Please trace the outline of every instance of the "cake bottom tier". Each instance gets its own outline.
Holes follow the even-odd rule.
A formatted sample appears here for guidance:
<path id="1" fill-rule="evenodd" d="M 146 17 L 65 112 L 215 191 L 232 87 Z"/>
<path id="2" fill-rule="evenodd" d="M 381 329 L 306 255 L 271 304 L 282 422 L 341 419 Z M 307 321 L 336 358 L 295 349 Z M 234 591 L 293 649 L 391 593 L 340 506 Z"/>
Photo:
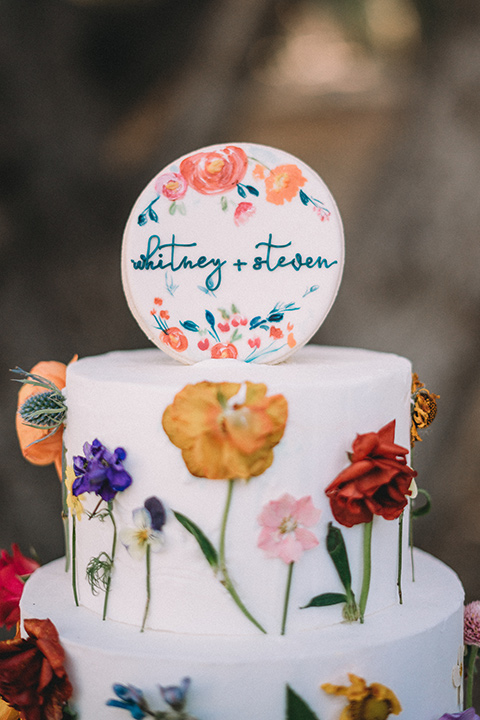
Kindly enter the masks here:
<path id="1" fill-rule="evenodd" d="M 340 623 L 317 631 L 291 635 L 279 636 L 238 637 L 185 635 L 156 631 L 141 632 L 133 626 L 103 620 L 86 608 L 74 606 L 69 574 L 65 573 L 63 560 L 58 560 L 38 570 L 26 584 L 21 606 L 22 617 L 50 618 L 56 626 L 67 657 L 67 669 L 74 688 L 72 703 L 82 720 L 128 720 L 131 714 L 122 708 L 106 706 L 106 701 L 114 696 L 112 684 L 132 684 L 141 690 L 154 711 L 167 709 L 157 686 L 179 685 L 184 676 L 192 678 L 185 710 L 199 720 L 277 720 L 310 717 L 291 710 L 287 713 L 287 686 L 308 705 L 319 720 L 338 720 L 348 702 L 345 697 L 328 694 L 320 688 L 323 683 L 349 686 L 348 673 L 363 677 L 367 684 L 380 683 L 391 689 L 402 704 L 402 720 L 438 720 L 444 712 L 458 712 L 462 706 L 461 689 L 456 681 L 463 656 L 463 589 L 455 573 L 439 561 L 422 552 L 415 551 L 415 582 L 403 580 L 404 603 L 366 617 L 364 625 Z M 309 608 L 304 612 L 322 612 L 322 608 Z"/>

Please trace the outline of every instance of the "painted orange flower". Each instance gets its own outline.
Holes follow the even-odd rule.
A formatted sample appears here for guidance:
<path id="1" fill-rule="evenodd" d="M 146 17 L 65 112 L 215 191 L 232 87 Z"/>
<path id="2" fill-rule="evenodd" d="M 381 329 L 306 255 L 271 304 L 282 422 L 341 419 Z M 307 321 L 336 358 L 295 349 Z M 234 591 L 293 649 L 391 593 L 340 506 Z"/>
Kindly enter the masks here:
<path id="1" fill-rule="evenodd" d="M 368 686 L 364 679 L 349 673 L 350 686 L 340 686 L 327 683 L 320 686 L 326 693 L 346 697 L 348 701 L 348 706 L 344 708 L 339 720 L 386 720 L 391 715 L 399 715 L 402 710 L 400 703 L 392 690 L 382 684 L 374 683 Z"/>
<path id="2" fill-rule="evenodd" d="M 199 152 L 184 159 L 180 164 L 180 172 L 190 186 L 200 193 L 206 195 L 223 193 L 233 189 L 243 178 L 247 170 L 248 160 L 247 156 L 243 149 L 235 146 L 228 146 L 223 149 L 219 149 L 215 151 Z"/>
<path id="3" fill-rule="evenodd" d="M 267 201 L 277 205 L 283 205 L 285 201 L 290 202 L 300 189 L 307 181 L 303 176 L 300 169 L 296 165 L 291 164 L 279 166 L 270 171 L 270 174 L 265 178 L 266 194 Z"/>
<path id="4" fill-rule="evenodd" d="M 211 349 L 211 357 L 214 359 L 235 359 L 238 357 L 238 353 L 237 349 L 233 344 L 229 343 L 216 343 Z"/>
<path id="5" fill-rule="evenodd" d="M 18 410 L 28 398 L 42 391 L 42 389 L 28 384 L 23 384 L 19 392 L 16 419 L 16 430 L 23 456 L 30 462 L 37 465 L 47 465 L 54 463 L 60 480 L 62 476 L 62 445 L 63 427 L 61 427 L 52 435 L 48 429 L 39 429 L 24 424 Z M 30 372 L 52 382 L 61 390 L 65 387 L 66 371 L 66 364 L 54 361 L 44 361 L 36 364 Z M 71 362 L 77 360 L 76 355 Z"/>
<path id="6" fill-rule="evenodd" d="M 280 441 L 284 433 L 288 412 L 287 400 L 280 394 L 268 397 L 265 384 L 224 382 L 214 383 L 205 381 L 194 385 L 187 385 L 176 395 L 174 401 L 165 411 L 163 418 L 163 426 L 171 442 L 182 450 L 182 457 L 191 475 L 212 479 L 247 479 L 261 474 L 273 463 L 273 449 Z"/>
<path id="7" fill-rule="evenodd" d="M 174 350 L 178 352 L 183 352 L 188 346 L 188 341 L 185 335 L 182 330 L 177 327 L 172 327 L 161 333 L 160 337 L 163 343 L 170 346 Z"/>
<path id="8" fill-rule="evenodd" d="M 72 693 L 72 688 L 64 667 L 65 655 L 55 627 L 50 620 L 26 619 L 23 626 L 28 636 L 26 639 L 17 638 L 0 642 L 0 696 L 10 707 L 20 712 L 23 720 L 61 720 L 64 707 Z"/>

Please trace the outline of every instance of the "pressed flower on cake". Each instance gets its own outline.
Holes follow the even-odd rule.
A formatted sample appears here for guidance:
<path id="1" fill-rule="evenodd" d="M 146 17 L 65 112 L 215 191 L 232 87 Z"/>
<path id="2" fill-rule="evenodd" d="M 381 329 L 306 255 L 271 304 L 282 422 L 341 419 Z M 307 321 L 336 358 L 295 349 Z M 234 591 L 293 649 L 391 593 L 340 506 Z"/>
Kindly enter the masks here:
<path id="1" fill-rule="evenodd" d="M 288 413 L 287 401 L 281 394 L 268 397 L 265 384 L 245 383 L 214 383 L 205 381 L 194 385 L 187 385 L 175 397 L 173 402 L 165 411 L 163 417 L 163 427 L 173 444 L 181 449 L 184 462 L 192 475 L 212 479 L 247 479 L 261 474 L 273 463 L 273 449 L 283 437 Z"/>
<path id="2" fill-rule="evenodd" d="M 17 544 L 13 544 L 11 556 L 6 550 L 1 550 L 0 561 L 0 626 L 4 625 L 8 628 L 13 627 L 20 619 L 19 605 L 25 582 L 30 575 L 39 567 L 39 563 L 32 559 L 24 556 L 21 552 Z"/>
<path id="3" fill-rule="evenodd" d="M 50 620 L 25 619 L 24 626 L 27 635 L 26 639 L 18 638 L 0 642 L 0 697 L 10 706 L 21 713 L 22 720 L 61 720 L 65 706 L 72 693 L 72 687 L 64 667 L 65 655 L 55 627 Z"/>
<path id="4" fill-rule="evenodd" d="M 16 418 L 16 431 L 23 456 L 30 462 L 37 465 L 45 465 L 54 464 L 60 479 L 62 478 L 62 458 L 63 424 L 59 424 L 57 428 L 48 427 L 40 428 L 26 423 L 21 413 L 26 401 L 37 395 L 45 394 L 46 385 L 59 391 L 61 397 L 60 391 L 65 387 L 67 365 L 54 361 L 44 361 L 36 364 L 21 382 L 23 383 L 18 394 L 18 402 Z M 38 384 L 40 380 L 46 380 L 45 385 Z M 76 355 L 71 362 L 77 360 Z"/>
<path id="5" fill-rule="evenodd" d="M 350 456 L 351 464 L 337 476 L 325 491 L 330 501 L 331 509 L 336 520 L 341 524 L 348 527 L 358 524 L 371 522 L 375 514 L 389 520 L 398 519 L 407 503 L 407 499 L 413 491 L 412 481 L 418 474 L 407 465 L 406 458 L 409 450 L 394 443 L 395 421 L 391 421 L 377 432 L 372 432 L 358 435 L 353 444 Z"/>
<path id="6" fill-rule="evenodd" d="M 326 683 L 320 687 L 328 694 L 346 697 L 348 703 L 338 720 L 386 720 L 391 715 L 399 715 L 402 710 L 401 706 L 395 694 L 387 687 L 377 682 L 367 686 L 364 679 L 353 674 L 349 674 L 350 686 L 345 686 Z"/>

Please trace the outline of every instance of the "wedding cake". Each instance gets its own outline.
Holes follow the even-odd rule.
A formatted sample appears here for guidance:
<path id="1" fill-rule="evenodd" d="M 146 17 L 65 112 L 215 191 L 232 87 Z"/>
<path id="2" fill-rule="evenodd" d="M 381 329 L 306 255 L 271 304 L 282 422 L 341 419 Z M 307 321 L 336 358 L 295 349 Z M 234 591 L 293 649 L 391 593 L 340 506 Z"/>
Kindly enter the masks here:
<path id="1" fill-rule="evenodd" d="M 415 470 L 409 465 L 409 447 L 434 414 L 435 397 L 414 377 L 409 360 L 387 353 L 307 344 L 330 309 L 339 288 L 343 265 L 343 231 L 335 202 L 323 182 L 308 166 L 286 153 L 259 145 L 233 144 L 206 148 L 176 160 L 152 180 L 137 200 L 127 225 L 122 252 L 123 281 L 129 307 L 156 348 L 83 358 L 69 363 L 64 387 L 34 372 L 25 374 L 19 424 L 43 417 L 42 438 L 30 452 L 63 434 L 62 474 L 67 557 L 36 570 L 26 583 L 21 602 L 24 642 L 36 635 L 30 622 L 48 619 L 65 656 L 61 664 L 62 699 L 49 714 L 26 713 L 26 720 L 53 718 L 65 702 L 84 720 L 154 717 L 205 720 L 379 720 L 398 715 L 407 720 L 438 720 L 443 713 L 462 710 L 463 591 L 457 576 L 437 559 L 410 547 L 417 491 Z M 0 652 L 0 696 L 10 701 L 2 683 L 2 656 Z"/>

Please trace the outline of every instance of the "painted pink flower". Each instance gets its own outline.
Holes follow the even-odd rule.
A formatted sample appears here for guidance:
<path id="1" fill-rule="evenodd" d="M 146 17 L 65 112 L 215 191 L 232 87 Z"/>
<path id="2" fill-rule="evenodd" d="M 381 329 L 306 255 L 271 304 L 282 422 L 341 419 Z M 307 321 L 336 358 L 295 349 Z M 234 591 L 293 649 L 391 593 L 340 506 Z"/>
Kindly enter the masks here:
<path id="1" fill-rule="evenodd" d="M 167 172 L 169 173 L 164 173 L 158 176 L 155 181 L 155 189 L 158 194 L 164 196 L 168 199 L 174 201 L 181 199 L 187 191 L 188 185 L 185 179 L 181 174 L 173 172 Z"/>
<path id="2" fill-rule="evenodd" d="M 248 321 L 247 317 L 243 316 L 239 313 L 235 313 L 231 318 L 231 323 L 233 327 L 237 327 L 240 325 L 244 326 L 247 325 Z"/>
<path id="3" fill-rule="evenodd" d="M 251 216 L 255 215 L 256 209 L 252 203 L 248 202 L 239 203 L 234 212 L 234 222 L 236 226 L 240 226 L 245 224 Z"/>
<path id="4" fill-rule="evenodd" d="M 229 332 L 230 328 L 230 326 L 228 322 L 224 322 L 226 323 L 218 323 L 217 325 L 220 331 L 223 332 Z"/>
<path id="5" fill-rule="evenodd" d="M 249 338 L 248 340 L 248 344 L 252 349 L 256 347 L 256 348 L 260 348 L 261 343 L 261 339 L 258 337 L 254 337 L 256 338 Z"/>
<path id="6" fill-rule="evenodd" d="M 286 493 L 277 500 L 271 501 L 265 505 L 258 519 L 259 523 L 262 527 L 257 546 L 265 552 L 269 558 L 279 558 L 288 564 L 295 562 L 300 558 L 304 551 L 315 547 L 320 543 L 312 531 L 305 529 L 316 524 L 320 517 L 321 511 L 314 507 L 311 496 L 305 496 L 297 500 L 291 495 Z"/>

